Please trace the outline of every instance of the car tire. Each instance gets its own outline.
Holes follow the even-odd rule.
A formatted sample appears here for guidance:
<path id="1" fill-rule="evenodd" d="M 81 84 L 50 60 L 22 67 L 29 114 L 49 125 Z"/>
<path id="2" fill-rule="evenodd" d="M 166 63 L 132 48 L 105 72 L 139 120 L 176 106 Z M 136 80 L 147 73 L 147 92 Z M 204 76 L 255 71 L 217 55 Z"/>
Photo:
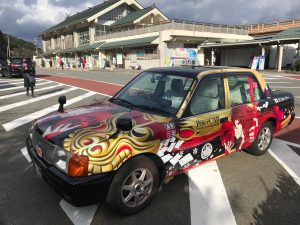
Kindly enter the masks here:
<path id="1" fill-rule="evenodd" d="M 258 133 L 256 138 L 253 142 L 251 146 L 246 151 L 251 154 L 257 156 L 264 155 L 269 149 L 272 143 L 273 136 L 274 130 L 274 125 L 272 122 L 268 121 L 266 121 L 261 127 Z"/>
<path id="2" fill-rule="evenodd" d="M 126 163 L 120 168 L 114 177 L 112 182 L 108 193 L 107 200 L 108 204 L 115 210 L 124 215 L 131 215 L 136 213 L 140 211 L 146 207 L 150 203 L 154 196 L 157 192 L 159 187 L 159 172 L 154 162 L 149 158 L 145 156 L 137 156 Z"/>

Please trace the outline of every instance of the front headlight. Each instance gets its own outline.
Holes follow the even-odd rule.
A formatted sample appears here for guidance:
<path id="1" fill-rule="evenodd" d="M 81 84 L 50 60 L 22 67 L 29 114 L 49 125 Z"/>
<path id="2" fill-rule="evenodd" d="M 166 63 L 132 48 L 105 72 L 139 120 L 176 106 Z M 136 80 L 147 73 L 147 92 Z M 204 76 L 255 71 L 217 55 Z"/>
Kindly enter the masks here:
<path id="1" fill-rule="evenodd" d="M 53 164 L 59 169 L 67 174 L 68 172 L 68 165 L 71 155 L 71 153 L 57 146 L 54 150 L 52 161 Z"/>

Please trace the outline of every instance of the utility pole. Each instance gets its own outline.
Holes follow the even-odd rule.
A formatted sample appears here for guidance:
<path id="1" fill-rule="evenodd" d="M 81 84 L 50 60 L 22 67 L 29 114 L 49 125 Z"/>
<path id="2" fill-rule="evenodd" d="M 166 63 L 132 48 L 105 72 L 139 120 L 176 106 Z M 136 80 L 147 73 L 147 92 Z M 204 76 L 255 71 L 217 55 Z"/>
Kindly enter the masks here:
<path id="1" fill-rule="evenodd" d="M 7 35 L 8 42 L 7 49 L 7 58 L 10 58 L 10 42 L 9 35 Z"/>
<path id="2" fill-rule="evenodd" d="M 38 47 L 37 49 L 38 43 L 38 39 L 36 36 L 34 39 L 34 44 L 36 48 L 36 56 L 38 56 Z"/>

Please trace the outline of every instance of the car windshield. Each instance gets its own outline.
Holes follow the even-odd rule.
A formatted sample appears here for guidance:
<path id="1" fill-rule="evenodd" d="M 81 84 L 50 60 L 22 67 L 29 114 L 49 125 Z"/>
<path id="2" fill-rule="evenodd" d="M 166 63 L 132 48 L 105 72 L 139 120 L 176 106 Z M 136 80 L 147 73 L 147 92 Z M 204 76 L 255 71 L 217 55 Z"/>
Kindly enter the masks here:
<path id="1" fill-rule="evenodd" d="M 110 100 L 120 104 L 126 107 L 134 107 L 141 110 L 150 111 L 155 113 L 164 114 L 170 114 L 175 115 L 182 103 L 187 93 L 190 88 L 193 78 L 182 75 L 163 74 L 154 72 L 143 72 L 136 78 L 131 82 L 120 92 L 114 97 Z"/>

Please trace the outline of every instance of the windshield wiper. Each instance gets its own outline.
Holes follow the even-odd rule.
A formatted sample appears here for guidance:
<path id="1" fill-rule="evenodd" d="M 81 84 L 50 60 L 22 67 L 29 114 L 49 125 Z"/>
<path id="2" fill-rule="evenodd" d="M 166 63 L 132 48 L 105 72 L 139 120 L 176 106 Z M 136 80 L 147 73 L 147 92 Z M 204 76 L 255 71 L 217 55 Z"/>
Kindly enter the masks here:
<path id="1" fill-rule="evenodd" d="M 117 98 L 111 98 L 110 101 L 122 104 L 122 105 L 126 104 L 128 106 L 134 106 L 134 104 L 129 101 L 123 99 Z"/>
<path id="2" fill-rule="evenodd" d="M 171 113 L 158 108 L 150 106 L 144 105 L 139 105 L 135 107 L 137 107 L 143 109 L 152 111 L 161 113 L 162 114 L 174 115 Z"/>

